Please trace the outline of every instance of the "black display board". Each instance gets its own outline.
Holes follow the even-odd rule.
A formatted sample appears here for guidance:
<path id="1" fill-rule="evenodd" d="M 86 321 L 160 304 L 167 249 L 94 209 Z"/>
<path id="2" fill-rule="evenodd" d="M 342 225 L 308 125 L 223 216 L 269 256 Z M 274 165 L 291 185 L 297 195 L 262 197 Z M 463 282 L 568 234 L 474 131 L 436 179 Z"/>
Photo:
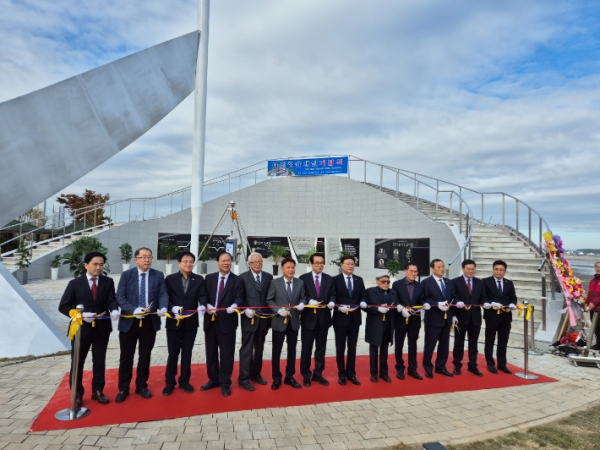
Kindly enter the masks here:
<path id="1" fill-rule="evenodd" d="M 258 236 L 254 237 L 248 237 L 248 241 L 249 245 L 251 251 L 258 253 L 265 259 L 269 258 L 271 255 L 271 247 L 277 245 L 285 247 L 288 251 L 288 256 L 290 249 L 290 245 L 288 237 L 271 237 Z"/>
<path id="2" fill-rule="evenodd" d="M 406 263 L 411 262 L 416 264 L 419 272 L 419 276 L 429 276 L 430 238 L 412 239 L 388 239 L 382 238 L 375 240 L 375 253 L 374 268 L 386 270 L 387 261 L 394 260 L 399 261 L 401 270 L 403 270 Z"/>
<path id="3" fill-rule="evenodd" d="M 157 259 L 162 260 L 166 260 L 162 256 L 162 247 L 165 246 L 176 245 L 181 248 L 181 251 L 190 250 L 191 236 L 190 234 L 181 234 L 159 233 L 158 238 Z M 209 260 L 216 260 L 217 254 L 221 251 L 225 250 L 225 242 L 228 236 L 224 235 L 213 235 L 208 247 L 210 255 Z M 202 234 L 198 237 L 200 243 L 207 241 L 210 235 L 206 234 Z"/>
<path id="4" fill-rule="evenodd" d="M 350 238 L 343 238 L 339 241 L 341 241 L 342 250 L 346 251 L 350 255 L 355 257 L 355 266 L 359 268 L 360 258 L 360 239 Z"/>

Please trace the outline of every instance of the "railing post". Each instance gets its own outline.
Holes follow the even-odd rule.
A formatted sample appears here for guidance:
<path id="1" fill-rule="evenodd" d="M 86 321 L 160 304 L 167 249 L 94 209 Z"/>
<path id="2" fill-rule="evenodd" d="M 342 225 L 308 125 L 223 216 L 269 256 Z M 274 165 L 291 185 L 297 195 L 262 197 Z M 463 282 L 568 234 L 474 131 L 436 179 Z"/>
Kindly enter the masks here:
<path id="1" fill-rule="evenodd" d="M 364 184 L 366 184 L 367 172 L 367 162 L 365 159 L 364 164 Z"/>
<path id="2" fill-rule="evenodd" d="M 519 229 L 519 202 L 520 201 L 516 200 L 516 229 L 518 235 Z"/>
<path id="3" fill-rule="evenodd" d="M 157 216 L 157 199 L 155 196 L 154 201 L 154 217 L 156 220 Z"/>
<path id="4" fill-rule="evenodd" d="M 502 197 L 502 225 L 505 226 L 505 195 L 503 192 Z"/>
<path id="5" fill-rule="evenodd" d="M 170 214 L 174 213 L 173 212 L 173 194 L 171 194 L 170 197 Z"/>
<path id="6" fill-rule="evenodd" d="M 538 377 L 532 374 L 529 374 L 528 369 L 529 342 L 529 335 L 527 315 L 527 308 L 529 304 L 529 301 L 524 301 L 522 306 L 526 309 L 523 313 L 524 320 L 524 372 L 519 372 L 515 373 L 515 376 L 525 379 L 537 379 Z"/>
<path id="7" fill-rule="evenodd" d="M 420 182 L 416 181 L 416 195 L 415 193 L 416 201 L 416 209 L 419 210 L 419 183 Z"/>
<path id="8" fill-rule="evenodd" d="M 184 191 L 182 191 L 182 197 L 181 208 L 181 212 L 184 208 Z"/>
<path id="9" fill-rule="evenodd" d="M 399 172 L 397 172 L 396 175 L 396 198 L 400 197 L 399 196 Z"/>
<path id="10" fill-rule="evenodd" d="M 143 215 L 142 219 L 144 222 L 145 218 L 145 204 L 146 200 L 144 198 L 143 203 L 143 212 L 142 216 Z"/>
<path id="11" fill-rule="evenodd" d="M 230 194 L 231 192 L 231 173 L 229 173 L 228 178 L 228 188 Z"/>
<path id="12" fill-rule="evenodd" d="M 129 210 L 128 223 L 131 222 L 131 213 L 132 205 L 132 201 L 130 198 L 129 203 Z"/>
<path id="13" fill-rule="evenodd" d="M 97 212 L 97 207 L 94 211 L 94 226 L 97 226 L 98 225 Z"/>
<path id="14" fill-rule="evenodd" d="M 459 223 L 459 233 L 463 232 L 462 231 L 462 206 L 463 202 L 462 193 L 462 189 L 463 188 L 459 187 L 459 194 L 460 198 L 459 205 L 459 218 L 460 216 Z"/>
<path id="15" fill-rule="evenodd" d="M 481 197 L 481 209 L 482 223 L 485 224 L 484 213 L 484 195 L 482 192 Z"/>
<path id="16" fill-rule="evenodd" d="M 528 236 L 529 242 L 533 242 L 531 240 L 531 230 L 532 226 L 531 219 L 531 208 L 528 207 Z"/>
<path id="17" fill-rule="evenodd" d="M 453 212 L 452 208 L 453 198 L 453 191 L 450 192 L 450 193 L 449 218 L 449 222 L 452 222 L 452 216 Z"/>
<path id="18" fill-rule="evenodd" d="M 383 166 L 380 166 L 380 191 L 382 190 L 383 182 Z"/>
<path id="19" fill-rule="evenodd" d="M 415 172 L 414 177 L 414 197 L 417 197 L 417 176 Z M 418 200 L 417 203 L 418 205 Z"/>
<path id="20" fill-rule="evenodd" d="M 542 253 L 543 243 L 543 224 L 541 216 L 539 219 L 539 249 L 540 253 Z"/>
<path id="21" fill-rule="evenodd" d="M 348 162 L 348 178 L 351 178 L 351 161 L 349 157 Z"/>

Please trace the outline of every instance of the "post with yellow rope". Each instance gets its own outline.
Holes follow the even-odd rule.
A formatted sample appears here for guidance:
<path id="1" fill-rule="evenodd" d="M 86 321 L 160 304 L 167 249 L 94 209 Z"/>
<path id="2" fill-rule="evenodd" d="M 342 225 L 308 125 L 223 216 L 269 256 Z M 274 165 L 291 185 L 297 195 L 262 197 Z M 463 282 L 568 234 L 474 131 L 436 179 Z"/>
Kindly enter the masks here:
<path id="1" fill-rule="evenodd" d="M 65 409 L 58 411 L 55 415 L 55 419 L 62 421 L 71 421 L 83 418 L 90 414 L 90 409 L 83 407 L 76 407 L 77 388 L 77 384 L 79 368 L 80 346 L 81 335 L 82 313 L 84 309 L 84 305 L 76 305 L 76 314 L 72 315 L 72 326 L 77 326 L 77 330 L 74 337 L 73 348 L 71 387 L 70 408 Z"/>
<path id="2" fill-rule="evenodd" d="M 528 301 L 524 301 L 523 304 L 524 328 L 524 372 L 520 372 L 514 373 L 517 377 L 530 380 L 534 380 L 538 379 L 538 375 L 530 374 L 528 371 L 528 359 L 529 351 L 528 353 L 529 346 L 529 342 L 528 322 L 530 318 L 530 312 L 531 310 Z"/>
<path id="3" fill-rule="evenodd" d="M 531 311 L 531 344 L 529 348 L 528 349 L 528 355 L 538 356 L 543 355 L 543 352 L 536 350 L 535 343 L 535 327 L 534 314 L 535 310 L 534 305 L 530 305 Z"/>

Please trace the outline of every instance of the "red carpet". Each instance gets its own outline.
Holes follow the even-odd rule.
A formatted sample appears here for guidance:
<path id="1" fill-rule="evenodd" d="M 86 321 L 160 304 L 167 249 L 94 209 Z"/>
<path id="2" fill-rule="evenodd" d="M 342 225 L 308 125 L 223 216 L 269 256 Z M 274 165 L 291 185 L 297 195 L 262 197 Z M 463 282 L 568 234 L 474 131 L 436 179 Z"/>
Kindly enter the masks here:
<path id="1" fill-rule="evenodd" d="M 70 393 L 67 373 L 53 397 L 32 425 L 31 431 L 41 431 L 98 426 L 169 419 L 233 411 L 305 405 L 377 398 L 383 398 L 508 387 L 556 381 L 552 378 L 540 375 L 538 381 L 524 380 L 515 376 L 501 373 L 494 375 L 486 371 L 485 358 L 480 354 L 479 366 L 485 376 L 478 377 L 466 371 L 464 366 L 462 376 L 451 378 L 435 374 L 433 380 L 426 379 L 419 381 L 409 377 L 402 381 L 395 378 L 394 359 L 390 354 L 390 375 L 393 380 L 391 384 L 380 381 L 376 383 L 369 382 L 369 356 L 357 356 L 358 379 L 362 382 L 361 386 L 355 386 L 349 383 L 341 387 L 337 382 L 335 357 L 327 357 L 325 376 L 330 382 L 330 386 L 326 387 L 314 383 L 310 388 L 295 389 L 283 384 L 278 391 L 271 391 L 270 361 L 265 361 L 262 375 L 270 382 L 266 386 L 255 385 L 255 392 L 247 392 L 237 385 L 237 360 L 234 369 L 231 397 L 223 398 L 219 388 L 204 392 L 199 391 L 199 386 L 207 381 L 205 365 L 193 365 L 191 384 L 198 390 L 190 395 L 177 387 L 170 397 L 161 396 L 164 385 L 164 366 L 155 366 L 151 368 L 149 387 L 155 397 L 148 400 L 134 394 L 134 385 L 132 381 L 131 395 L 122 404 L 115 404 L 114 399 L 118 391 L 117 387 L 118 369 L 111 369 L 106 372 L 107 385 L 104 393 L 112 400 L 109 405 L 101 405 L 90 399 L 91 371 L 85 371 L 83 381 L 86 390 L 83 405 L 91 410 L 90 416 L 71 422 L 60 422 L 53 417 L 56 412 L 69 406 Z M 523 370 L 515 366 L 508 365 L 513 372 Z M 301 383 L 302 378 L 297 371 L 295 378 Z M 282 361 L 282 373 L 285 373 L 285 361 Z M 419 372 L 424 376 L 419 360 Z"/>

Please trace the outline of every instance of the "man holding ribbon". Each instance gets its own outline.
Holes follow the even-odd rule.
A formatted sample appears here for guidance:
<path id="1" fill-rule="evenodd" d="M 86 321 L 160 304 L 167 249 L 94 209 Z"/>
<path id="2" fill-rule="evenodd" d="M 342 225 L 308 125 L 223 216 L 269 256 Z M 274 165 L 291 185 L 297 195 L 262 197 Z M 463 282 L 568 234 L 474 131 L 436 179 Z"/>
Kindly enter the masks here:
<path id="1" fill-rule="evenodd" d="M 91 347 L 92 355 L 92 400 L 96 400 L 101 404 L 107 404 L 110 400 L 102 393 L 105 386 L 105 364 L 107 348 L 112 327 L 112 322 L 107 314 L 109 311 L 113 319 L 118 318 L 119 314 L 113 278 L 102 275 L 107 257 L 100 252 L 91 252 L 84 256 L 84 266 L 86 270 L 86 274 L 70 281 L 62 297 L 58 308 L 61 313 L 69 317 L 80 303 L 84 308 L 82 318 L 79 362 L 76 401 L 76 406 L 81 408 L 84 389 L 82 384 L 83 368 L 87 354 Z M 69 385 L 71 386 L 73 367 L 71 367 Z M 73 361 L 73 342 L 72 340 L 72 363 Z"/>
<path id="2" fill-rule="evenodd" d="M 119 379 L 118 383 L 119 391 L 115 401 L 119 403 L 123 402 L 129 394 L 130 385 L 132 378 L 133 365 L 136 348 L 139 343 L 138 361 L 135 384 L 135 393 L 146 399 L 152 398 L 152 394 L 148 388 L 148 380 L 150 372 L 151 353 L 155 343 L 156 334 L 161 328 L 161 318 L 167 310 L 169 301 L 163 273 L 151 268 L 153 258 L 152 251 L 148 248 L 143 247 L 136 250 L 134 254 L 135 268 L 122 272 L 117 291 L 117 300 L 121 309 L 121 316 L 118 323 L 120 348 Z"/>

